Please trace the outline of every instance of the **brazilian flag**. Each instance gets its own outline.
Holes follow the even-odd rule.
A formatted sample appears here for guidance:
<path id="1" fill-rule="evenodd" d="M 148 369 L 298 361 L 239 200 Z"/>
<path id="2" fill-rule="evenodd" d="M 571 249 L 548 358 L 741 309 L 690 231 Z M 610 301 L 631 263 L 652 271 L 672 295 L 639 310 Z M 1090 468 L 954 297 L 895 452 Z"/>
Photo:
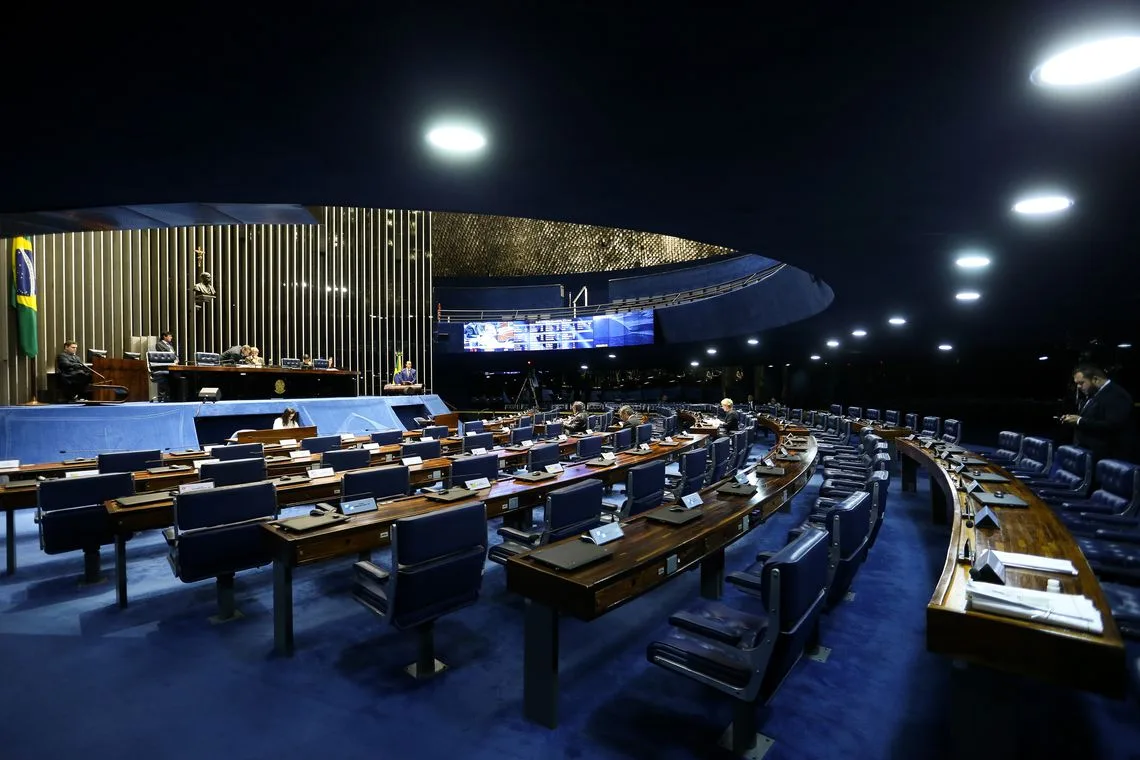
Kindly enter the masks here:
<path id="1" fill-rule="evenodd" d="M 17 237 L 12 241 L 11 265 L 12 269 L 11 304 L 17 310 L 19 345 L 25 355 L 29 357 L 36 357 L 38 353 L 37 324 L 37 303 L 34 256 L 31 242 L 27 238 Z"/>

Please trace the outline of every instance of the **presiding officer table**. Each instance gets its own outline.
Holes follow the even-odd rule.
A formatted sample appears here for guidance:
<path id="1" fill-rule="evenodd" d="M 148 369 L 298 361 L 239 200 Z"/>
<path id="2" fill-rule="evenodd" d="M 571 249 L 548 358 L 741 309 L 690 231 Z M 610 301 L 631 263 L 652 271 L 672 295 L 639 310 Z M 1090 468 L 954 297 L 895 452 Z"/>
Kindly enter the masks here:
<path id="1" fill-rule="evenodd" d="M 273 367 L 234 366 L 172 365 L 168 368 L 172 400 L 178 401 L 195 401 L 202 387 L 218 388 L 223 399 L 230 400 L 342 397 L 358 396 L 358 372 L 339 369 L 286 369 Z"/>

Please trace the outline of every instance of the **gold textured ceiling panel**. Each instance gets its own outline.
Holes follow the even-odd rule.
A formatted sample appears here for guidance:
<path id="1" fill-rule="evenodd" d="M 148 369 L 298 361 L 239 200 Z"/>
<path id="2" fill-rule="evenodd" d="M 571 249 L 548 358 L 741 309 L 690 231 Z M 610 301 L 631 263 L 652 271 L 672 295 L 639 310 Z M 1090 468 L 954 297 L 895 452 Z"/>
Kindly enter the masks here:
<path id="1" fill-rule="evenodd" d="M 686 262 L 734 253 L 732 249 L 661 234 L 598 226 L 510 217 L 440 212 L 432 212 L 432 241 L 433 273 L 434 277 L 518 277 L 635 269 Z"/>

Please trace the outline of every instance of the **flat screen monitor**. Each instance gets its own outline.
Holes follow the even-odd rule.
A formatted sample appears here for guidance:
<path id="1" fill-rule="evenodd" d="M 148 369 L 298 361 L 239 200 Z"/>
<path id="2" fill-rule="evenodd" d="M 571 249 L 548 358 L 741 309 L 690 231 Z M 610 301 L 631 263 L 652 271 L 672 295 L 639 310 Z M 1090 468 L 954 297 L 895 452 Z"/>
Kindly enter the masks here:
<path id="1" fill-rule="evenodd" d="M 652 309 L 620 313 L 586 316 L 574 318 L 527 321 L 468 322 L 464 324 L 464 350 L 471 352 L 537 351 L 588 348 L 601 348 L 652 345 L 654 336 Z"/>

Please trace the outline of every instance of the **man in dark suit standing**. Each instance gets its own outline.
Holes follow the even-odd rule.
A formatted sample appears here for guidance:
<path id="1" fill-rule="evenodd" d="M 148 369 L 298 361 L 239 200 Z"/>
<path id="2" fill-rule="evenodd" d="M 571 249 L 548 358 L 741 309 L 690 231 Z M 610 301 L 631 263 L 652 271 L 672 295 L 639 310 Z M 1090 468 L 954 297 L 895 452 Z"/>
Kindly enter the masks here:
<path id="1" fill-rule="evenodd" d="M 92 372 L 77 355 L 77 343 L 73 340 L 68 340 L 64 342 L 63 350 L 57 357 L 56 365 L 59 384 L 65 400 L 69 402 L 77 399 L 79 395 L 90 383 Z"/>
<path id="2" fill-rule="evenodd" d="M 1108 458 L 1128 459 L 1129 453 L 1129 436 L 1133 401 L 1129 393 L 1118 384 L 1109 380 L 1103 370 L 1093 365 L 1082 365 L 1075 370 L 1073 377 L 1075 385 L 1088 399 L 1079 414 L 1068 414 L 1061 417 L 1061 423 L 1075 425 L 1074 441 L 1077 446 L 1090 450 L 1096 460 Z"/>

